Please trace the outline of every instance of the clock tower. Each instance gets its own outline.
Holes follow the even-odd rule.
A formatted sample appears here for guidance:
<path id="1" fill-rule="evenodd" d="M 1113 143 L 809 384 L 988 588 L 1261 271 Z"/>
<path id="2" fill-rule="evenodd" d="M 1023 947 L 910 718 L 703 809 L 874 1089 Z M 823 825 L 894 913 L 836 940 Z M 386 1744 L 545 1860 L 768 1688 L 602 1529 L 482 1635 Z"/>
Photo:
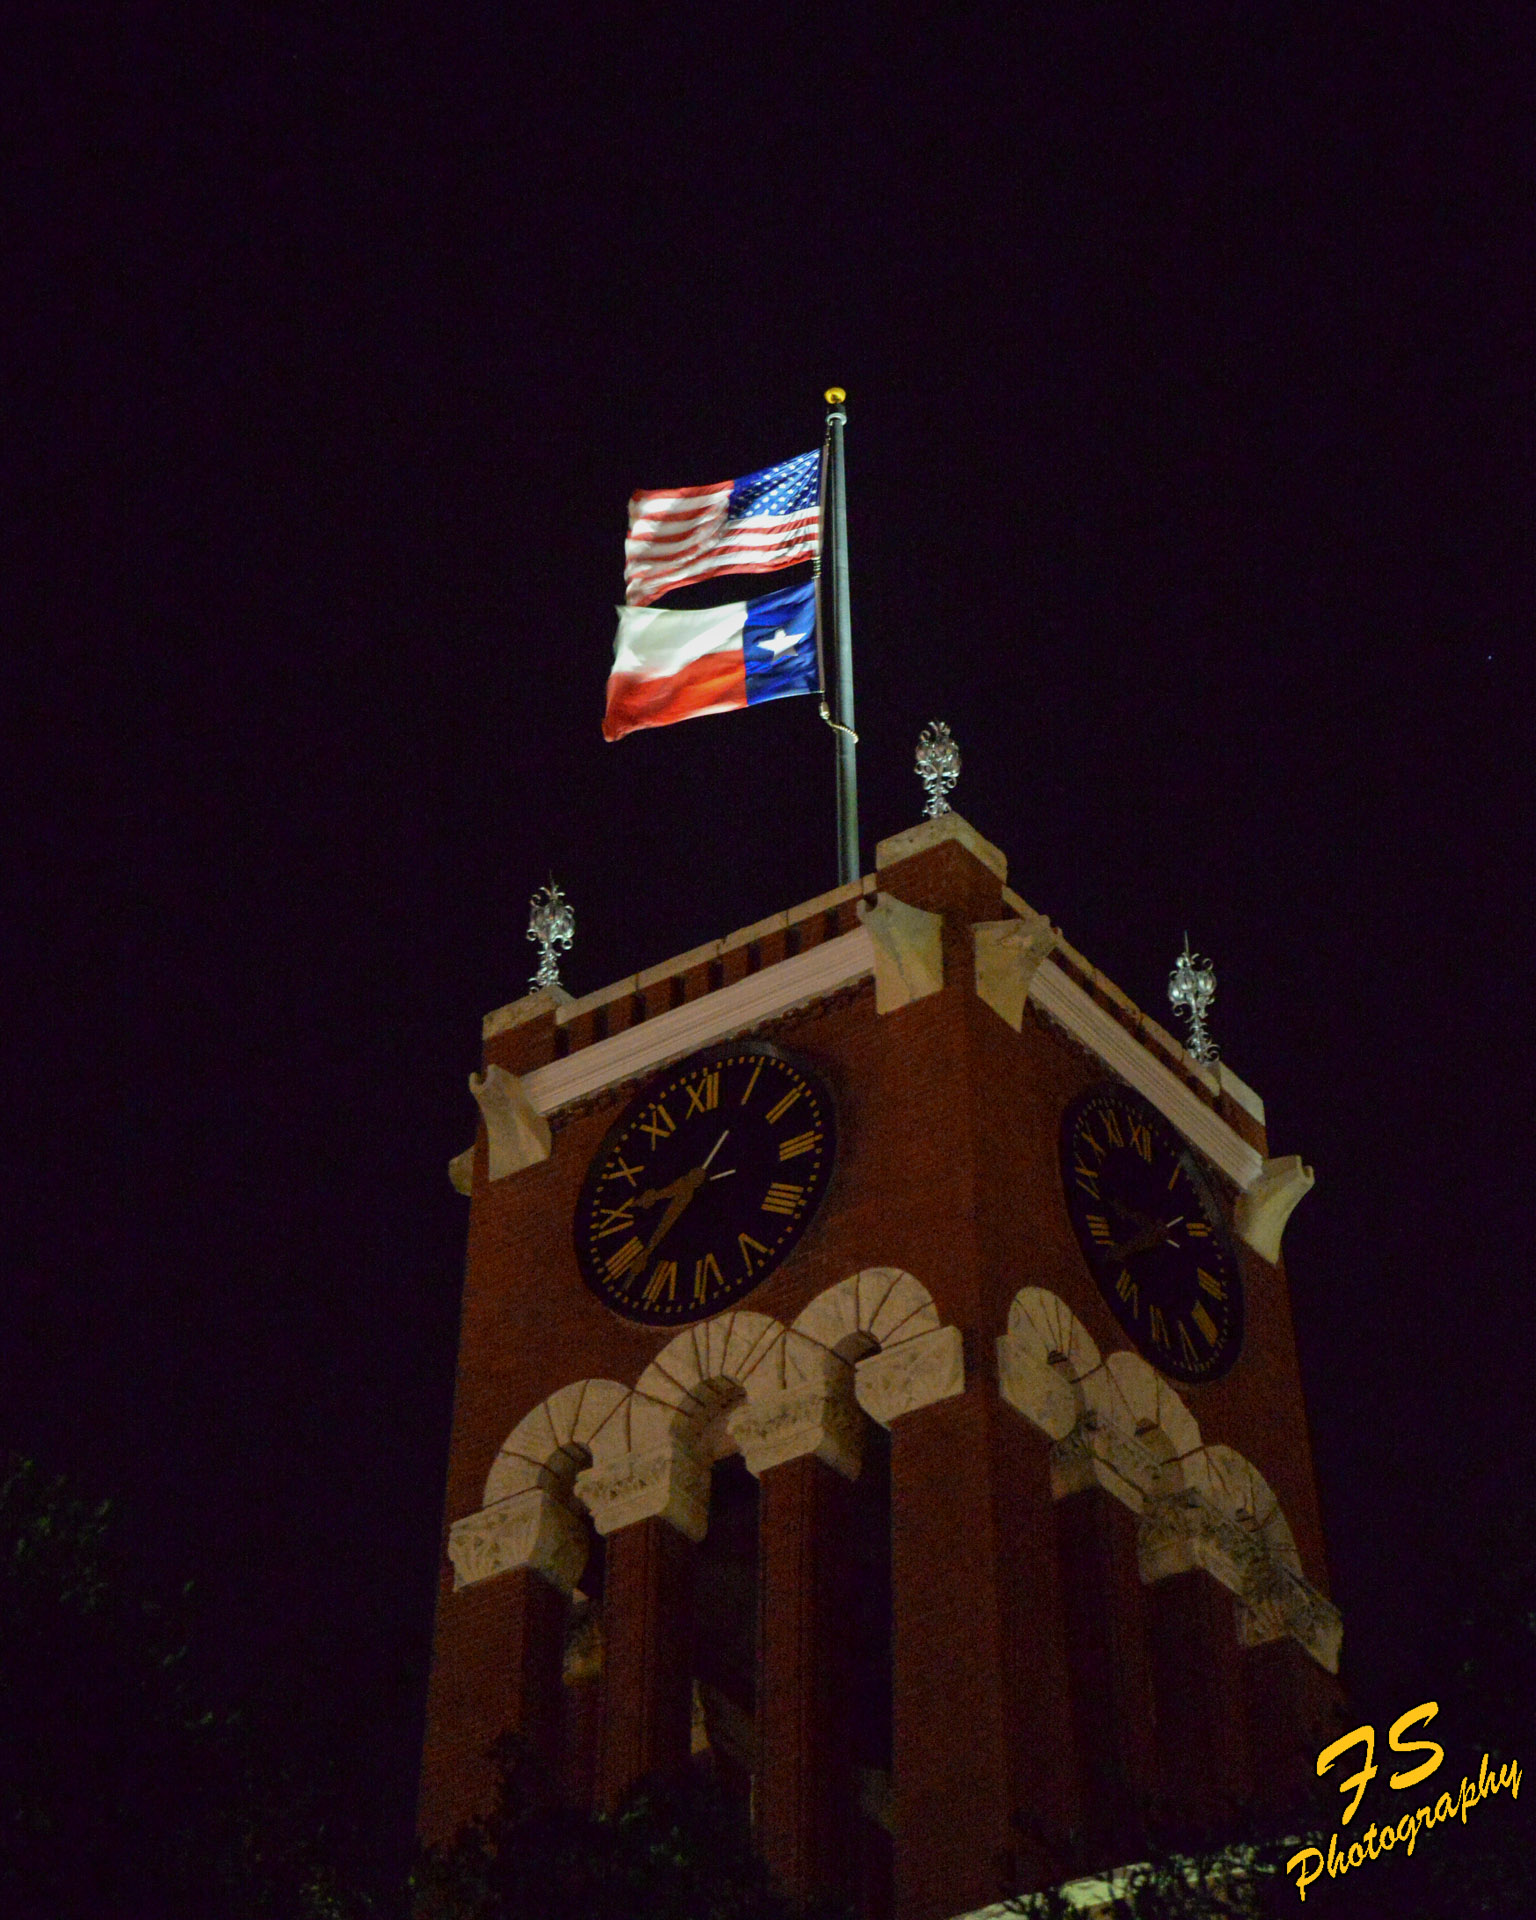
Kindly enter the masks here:
<path id="1" fill-rule="evenodd" d="M 1231 1070 L 1195 1061 L 1007 886 L 1005 857 L 952 812 L 879 844 L 875 874 L 577 1000 L 547 988 L 486 1016 L 477 1141 L 452 1170 L 470 1201 L 469 1240 L 420 1814 L 423 1836 L 443 1841 L 487 1805 L 493 1739 L 520 1730 L 569 1799 L 605 1809 L 647 1774 L 709 1770 L 787 1890 L 838 1889 L 867 1920 L 950 1920 L 1013 1894 L 1142 1857 L 1149 1820 L 1212 1827 L 1237 1804 L 1278 1810 L 1308 1781 L 1336 1686 L 1341 1620 L 1330 1602 L 1280 1237 L 1311 1177 L 1298 1158 L 1270 1156 L 1261 1101 Z"/>

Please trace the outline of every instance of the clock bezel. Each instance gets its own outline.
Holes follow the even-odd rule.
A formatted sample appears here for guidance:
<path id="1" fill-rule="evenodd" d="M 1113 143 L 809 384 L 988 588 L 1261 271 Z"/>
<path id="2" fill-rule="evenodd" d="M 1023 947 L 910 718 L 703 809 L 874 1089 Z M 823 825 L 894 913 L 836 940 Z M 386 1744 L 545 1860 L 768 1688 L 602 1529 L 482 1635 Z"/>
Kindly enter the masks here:
<path id="1" fill-rule="evenodd" d="M 572 1244 L 584 1287 L 609 1311 L 628 1325 L 659 1331 L 677 1331 L 733 1310 L 776 1275 L 802 1244 L 815 1221 L 835 1175 L 838 1138 L 838 1111 L 825 1066 L 796 1050 L 759 1038 L 716 1041 L 667 1065 L 636 1089 L 589 1158 L 572 1218 Z M 649 1108 L 675 1083 L 716 1063 L 725 1063 L 752 1054 L 788 1067 L 810 1087 L 817 1104 L 817 1116 L 823 1137 L 816 1155 L 810 1198 L 779 1236 L 763 1264 L 705 1302 L 677 1302 L 673 1310 L 615 1299 L 611 1281 L 599 1280 L 600 1268 L 584 1245 L 585 1229 L 615 1151 Z"/>
<path id="2" fill-rule="evenodd" d="M 1161 1111 L 1136 1090 L 1117 1080 L 1104 1080 L 1082 1091 L 1063 1111 L 1059 1133 L 1059 1167 L 1065 1210 L 1084 1262 L 1115 1325 L 1154 1370 L 1181 1388 L 1198 1388 L 1226 1377 L 1242 1355 L 1246 1331 L 1244 1271 L 1230 1223 L 1230 1212 L 1214 1174 L 1195 1149 Z M 1093 1209 L 1091 1200 L 1085 1201 L 1073 1178 L 1073 1154 L 1081 1134 L 1083 1117 L 1092 1107 L 1107 1100 L 1115 1104 L 1128 1122 L 1134 1117 L 1171 1154 L 1196 1197 L 1230 1282 L 1222 1341 L 1212 1364 L 1194 1368 L 1153 1338 L 1150 1323 L 1144 1331 L 1119 1299 L 1116 1282 L 1125 1262 L 1099 1246 L 1084 1219 Z M 1193 1301 L 1179 1312 L 1189 1315 L 1201 1299 L 1193 1289 Z M 1189 1263 L 1198 1273 L 1200 1260 L 1191 1253 Z M 1117 1154 L 1135 1151 L 1127 1145 L 1114 1148 Z"/>

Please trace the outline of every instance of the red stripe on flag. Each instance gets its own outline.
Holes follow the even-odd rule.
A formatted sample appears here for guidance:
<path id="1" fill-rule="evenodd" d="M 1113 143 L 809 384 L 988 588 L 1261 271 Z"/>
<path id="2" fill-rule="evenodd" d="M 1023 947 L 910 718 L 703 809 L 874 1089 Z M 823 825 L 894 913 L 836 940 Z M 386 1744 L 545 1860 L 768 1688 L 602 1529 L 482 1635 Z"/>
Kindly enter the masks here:
<path id="1" fill-rule="evenodd" d="M 788 546 L 775 542 L 766 549 L 725 549 L 700 564 L 661 563 L 626 568 L 626 604 L 646 606 L 670 591 L 724 575 L 768 572 L 791 566 L 816 556 L 815 529 Z"/>
<path id="2" fill-rule="evenodd" d="M 650 679 L 633 673 L 612 673 L 607 684 L 607 706 L 602 729 L 605 738 L 613 742 L 633 730 L 663 726 L 701 715 L 744 708 L 747 704 L 745 662 L 740 646 L 702 656 L 673 675 Z"/>

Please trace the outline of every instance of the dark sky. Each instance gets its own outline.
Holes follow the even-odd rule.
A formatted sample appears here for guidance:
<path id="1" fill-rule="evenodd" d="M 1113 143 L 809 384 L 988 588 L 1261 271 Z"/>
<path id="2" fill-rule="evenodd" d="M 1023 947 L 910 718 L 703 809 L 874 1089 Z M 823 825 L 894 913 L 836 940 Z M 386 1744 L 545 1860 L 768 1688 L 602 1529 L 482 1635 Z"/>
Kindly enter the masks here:
<path id="1" fill-rule="evenodd" d="M 339 26 L 319 7 L 49 10 L 8 53 L 4 585 L 5 1016 L 0 1436 L 123 1498 L 152 1569 L 199 1582 L 222 1677 L 286 1676 L 336 1728 L 380 1832 L 404 1827 L 414 1786 L 466 1215 L 444 1165 L 471 1137 L 479 1015 L 524 990 L 529 893 L 553 874 L 578 916 L 566 983 L 583 992 L 834 885 L 831 739 L 805 699 L 606 743 L 598 735 L 630 489 L 718 481 L 816 445 L 826 384 L 845 385 L 864 850 L 919 818 L 915 735 L 943 716 L 965 755 L 956 807 L 1008 854 L 1015 887 L 1156 1018 L 1184 930 L 1217 964 L 1216 1037 L 1268 1105 L 1272 1148 L 1318 1170 L 1286 1243 L 1349 1672 L 1361 1695 L 1397 1712 L 1441 1687 L 1428 1632 L 1480 1520 L 1526 1492 L 1513 1461 L 1530 1443 L 1531 203 L 1529 10 L 1053 4 L 908 20 L 790 5 L 761 15 L 675 10 L 460 8 Z"/>

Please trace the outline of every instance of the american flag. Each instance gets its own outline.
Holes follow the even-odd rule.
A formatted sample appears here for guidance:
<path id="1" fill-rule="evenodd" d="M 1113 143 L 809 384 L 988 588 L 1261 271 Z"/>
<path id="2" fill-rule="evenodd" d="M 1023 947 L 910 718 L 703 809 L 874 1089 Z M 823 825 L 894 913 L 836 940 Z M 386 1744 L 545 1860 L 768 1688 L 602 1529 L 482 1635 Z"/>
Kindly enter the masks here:
<path id="1" fill-rule="evenodd" d="M 764 572 L 786 567 L 817 555 L 819 524 L 820 455 L 815 450 L 735 480 L 694 488 L 639 490 L 630 499 L 625 572 L 627 604 L 645 607 L 670 591 L 724 574 Z"/>

